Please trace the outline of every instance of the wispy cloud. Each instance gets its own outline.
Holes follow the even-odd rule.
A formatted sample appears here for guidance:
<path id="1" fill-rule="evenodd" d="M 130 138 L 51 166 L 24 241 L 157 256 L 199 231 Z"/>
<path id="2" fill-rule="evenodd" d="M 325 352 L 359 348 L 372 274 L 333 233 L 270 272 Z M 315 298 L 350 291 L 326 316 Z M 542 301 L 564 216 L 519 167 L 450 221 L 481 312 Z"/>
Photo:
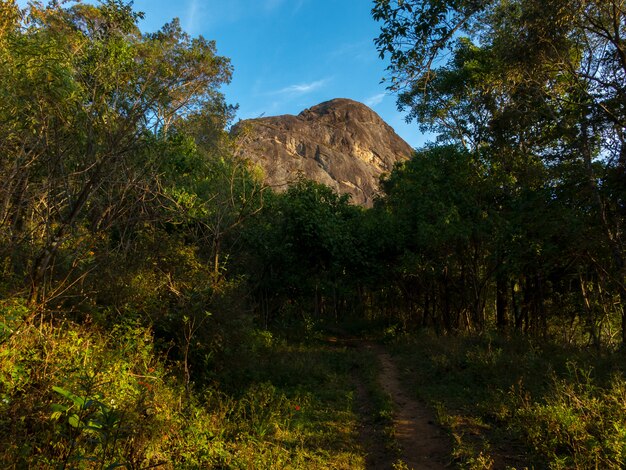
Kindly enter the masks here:
<path id="1" fill-rule="evenodd" d="M 200 0 L 190 0 L 186 13 L 185 22 L 185 29 L 193 34 L 197 23 L 200 3 Z"/>
<path id="2" fill-rule="evenodd" d="M 386 95 L 386 93 L 381 93 L 374 95 L 367 98 L 364 101 L 365 104 L 370 107 L 373 107 L 381 103 Z"/>
<path id="3" fill-rule="evenodd" d="M 377 53 L 372 41 L 368 40 L 369 41 L 361 41 L 350 43 L 339 44 L 329 55 L 329 57 L 335 60 L 346 60 L 346 58 L 360 62 L 365 63 L 371 62 L 377 59 Z"/>
<path id="4" fill-rule="evenodd" d="M 282 95 L 295 96 L 307 94 L 319 89 L 326 85 L 330 81 L 329 77 L 324 79 L 315 81 L 307 83 L 294 84 L 273 92 L 270 94 L 278 95 Z"/>

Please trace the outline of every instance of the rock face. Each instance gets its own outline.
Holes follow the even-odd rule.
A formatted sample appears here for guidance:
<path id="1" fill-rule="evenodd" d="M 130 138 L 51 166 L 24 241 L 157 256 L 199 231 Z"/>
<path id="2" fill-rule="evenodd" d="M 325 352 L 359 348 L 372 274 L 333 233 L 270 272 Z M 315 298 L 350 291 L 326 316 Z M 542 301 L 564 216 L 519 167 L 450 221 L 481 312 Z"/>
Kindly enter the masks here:
<path id="1" fill-rule="evenodd" d="M 349 193 L 354 204 L 370 206 L 377 191 L 379 178 L 383 172 L 389 172 L 395 163 L 409 158 L 413 149 L 402 139 L 373 111 L 365 105 L 349 99 L 334 99 L 305 110 L 296 116 L 286 115 L 241 121 L 232 129 L 239 141 L 239 154 L 257 164 L 264 170 L 266 183 L 278 190 L 284 189 L 301 176 L 328 185 L 342 194 Z"/>

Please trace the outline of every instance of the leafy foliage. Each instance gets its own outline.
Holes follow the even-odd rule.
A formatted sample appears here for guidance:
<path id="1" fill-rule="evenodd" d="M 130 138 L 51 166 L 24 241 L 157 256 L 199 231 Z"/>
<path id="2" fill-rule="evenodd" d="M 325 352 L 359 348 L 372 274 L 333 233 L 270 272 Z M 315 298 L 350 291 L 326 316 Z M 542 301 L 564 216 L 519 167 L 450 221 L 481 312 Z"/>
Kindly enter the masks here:
<path id="1" fill-rule="evenodd" d="M 503 330 L 508 323 L 523 331 L 547 333 L 550 318 L 575 322 L 579 311 L 593 343 L 601 344 L 600 336 L 614 337 L 617 330 L 603 331 L 600 318 L 620 319 L 626 325 L 623 309 L 590 298 L 589 280 L 594 284 L 593 291 L 611 292 L 607 297 L 624 298 L 624 262 L 622 197 L 614 184 L 624 170 L 621 160 L 624 149 L 621 112 L 611 108 L 623 93 L 623 2 L 517 0 L 513 1 L 408 1 L 376 1 L 372 16 L 383 23 L 377 45 L 381 55 L 390 57 L 391 90 L 399 92 L 398 104 L 424 128 L 438 133 L 438 140 L 464 149 L 483 181 L 476 187 L 474 178 L 461 172 L 455 185 L 438 184 L 427 191 L 428 185 L 439 181 L 435 176 L 419 183 L 425 190 L 412 186 L 415 195 L 442 204 L 416 211 L 417 218 L 404 211 L 402 219 L 416 221 L 412 233 L 429 228 L 427 217 L 436 217 L 459 207 L 457 201 L 446 201 L 444 195 L 455 194 L 478 212 L 458 212 L 459 223 L 468 235 L 455 255 L 441 248 L 434 269 L 449 272 L 449 262 L 439 261 L 447 256 L 461 266 L 461 280 L 445 277 L 442 288 L 423 301 L 422 312 L 427 312 L 433 301 L 445 304 L 443 318 L 450 317 L 446 303 L 454 302 L 455 316 L 480 317 L 485 310 L 495 316 L 497 326 Z M 395 181 L 412 171 L 406 167 L 388 180 L 389 200 L 409 201 Z M 447 231 L 435 226 L 430 239 L 445 240 Z M 435 254 L 430 246 L 418 250 L 417 257 L 430 258 Z M 447 148 L 441 145 L 425 150 L 427 155 L 442 154 Z M 413 267 L 419 278 L 429 278 L 429 270 Z M 467 286 L 472 290 L 461 294 L 460 303 L 452 298 Z M 495 296 L 496 312 L 486 309 Z M 450 161 L 458 150 L 448 148 Z M 471 328 L 482 322 L 464 321 Z M 443 162 L 436 167 L 450 172 Z"/>
<path id="2" fill-rule="evenodd" d="M 23 10 L 13 0 L 0 2 L 0 331 L 0 461 L 7 466 L 50 468 L 201 468 L 350 468 L 365 464 L 353 432 L 356 423 L 350 374 L 357 367 L 368 369 L 368 386 L 375 390 L 375 373 L 352 352 L 319 343 L 316 328 L 328 321 L 370 322 L 388 339 L 429 327 L 444 339 L 425 336 L 399 347 L 407 369 L 415 368 L 419 393 L 438 400 L 439 417 L 457 440 L 456 459 L 467 468 L 496 466 L 501 456 L 491 450 L 505 436 L 524 449 L 521 456 L 552 468 L 621 467 L 624 459 L 624 379 L 615 349 L 626 341 L 624 239 L 625 103 L 624 5 L 621 0 L 376 0 L 372 15 L 384 25 L 376 42 L 382 55 L 390 57 L 391 90 L 399 93 L 399 106 L 440 137 L 381 179 L 381 195 L 372 209 L 358 208 L 326 186 L 303 179 L 280 194 L 264 188 L 257 170 L 238 158 L 226 129 L 235 115 L 218 90 L 233 73 L 228 59 L 218 55 L 214 41 L 187 36 L 176 19 L 151 35 L 138 30 L 142 14 L 123 1 L 33 3 Z M 376 406 L 389 424 L 390 403 L 380 396 Z"/>
<path id="3" fill-rule="evenodd" d="M 250 252 L 256 292 L 267 323 L 283 312 L 288 316 L 293 313 L 313 312 L 312 318 L 317 319 L 323 316 L 338 316 L 343 311 L 350 309 L 352 277 L 362 265 L 363 254 L 359 244 L 359 235 L 356 231 L 358 222 L 362 216 L 362 210 L 349 204 L 346 196 L 339 196 L 328 187 L 309 181 L 300 181 L 282 194 L 274 195 L 266 201 L 263 211 L 247 232 L 247 248 Z"/>

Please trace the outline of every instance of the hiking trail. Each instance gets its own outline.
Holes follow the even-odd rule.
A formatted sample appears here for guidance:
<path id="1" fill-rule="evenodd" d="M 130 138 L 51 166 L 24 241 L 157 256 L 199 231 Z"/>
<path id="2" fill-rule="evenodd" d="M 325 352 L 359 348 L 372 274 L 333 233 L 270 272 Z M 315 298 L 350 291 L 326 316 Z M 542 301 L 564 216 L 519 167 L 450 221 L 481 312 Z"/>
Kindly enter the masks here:
<path id="1" fill-rule="evenodd" d="M 406 391 L 401 381 L 398 369 L 390 354 L 379 344 L 367 343 L 363 346 L 374 352 L 380 363 L 379 382 L 380 387 L 390 396 L 394 405 L 393 421 L 395 437 L 401 449 L 401 459 L 410 469 L 421 470 L 441 470 L 447 468 L 450 452 L 449 443 L 443 432 L 435 422 L 434 415 L 426 406 L 410 396 Z"/>
<path id="2" fill-rule="evenodd" d="M 392 357 L 382 345 L 370 341 L 353 338 L 340 338 L 332 337 L 327 340 L 333 344 L 371 352 L 378 362 L 378 385 L 382 391 L 390 397 L 393 404 L 393 436 L 399 448 L 399 456 L 384 444 L 384 430 L 374 417 L 372 399 L 362 379 L 356 373 L 354 377 L 357 409 L 360 416 L 359 439 L 366 450 L 366 470 L 390 469 L 399 457 L 409 469 L 420 470 L 443 470 L 449 468 L 451 446 L 448 438 L 435 422 L 434 413 L 407 392 L 400 378 L 400 373 Z"/>

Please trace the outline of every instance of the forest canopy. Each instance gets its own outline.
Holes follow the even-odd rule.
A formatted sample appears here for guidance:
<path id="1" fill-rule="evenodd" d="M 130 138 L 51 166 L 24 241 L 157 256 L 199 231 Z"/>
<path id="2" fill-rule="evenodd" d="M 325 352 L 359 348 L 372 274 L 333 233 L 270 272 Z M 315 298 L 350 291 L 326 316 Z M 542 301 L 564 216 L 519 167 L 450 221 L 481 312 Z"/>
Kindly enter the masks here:
<path id="1" fill-rule="evenodd" d="M 625 293 L 624 236 L 626 148 L 626 59 L 626 9 L 622 0 L 563 0 L 469 1 L 459 0 L 396 1 L 376 0 L 372 15 L 383 24 L 376 42 L 381 56 L 389 58 L 390 89 L 399 92 L 398 105 L 425 129 L 437 132 L 439 142 L 460 147 L 475 164 L 475 175 L 488 186 L 480 190 L 481 204 L 472 204 L 475 214 L 482 203 L 484 217 L 459 219 L 469 236 L 461 245 L 463 253 L 476 253 L 479 259 L 465 267 L 468 257 L 460 252 L 453 258 L 461 277 L 454 284 L 471 285 L 479 311 L 483 289 L 490 290 L 488 278 L 494 279 L 498 325 L 507 322 L 507 310 L 512 310 L 516 327 L 545 329 L 545 316 L 558 315 L 569 321 L 580 314 L 596 336 L 608 319 L 623 315 L 621 303 Z M 471 192 L 472 182 L 467 180 L 433 194 Z M 440 145 L 426 150 L 424 160 L 442 154 Z M 401 171 L 391 176 L 391 182 L 405 174 Z"/>

